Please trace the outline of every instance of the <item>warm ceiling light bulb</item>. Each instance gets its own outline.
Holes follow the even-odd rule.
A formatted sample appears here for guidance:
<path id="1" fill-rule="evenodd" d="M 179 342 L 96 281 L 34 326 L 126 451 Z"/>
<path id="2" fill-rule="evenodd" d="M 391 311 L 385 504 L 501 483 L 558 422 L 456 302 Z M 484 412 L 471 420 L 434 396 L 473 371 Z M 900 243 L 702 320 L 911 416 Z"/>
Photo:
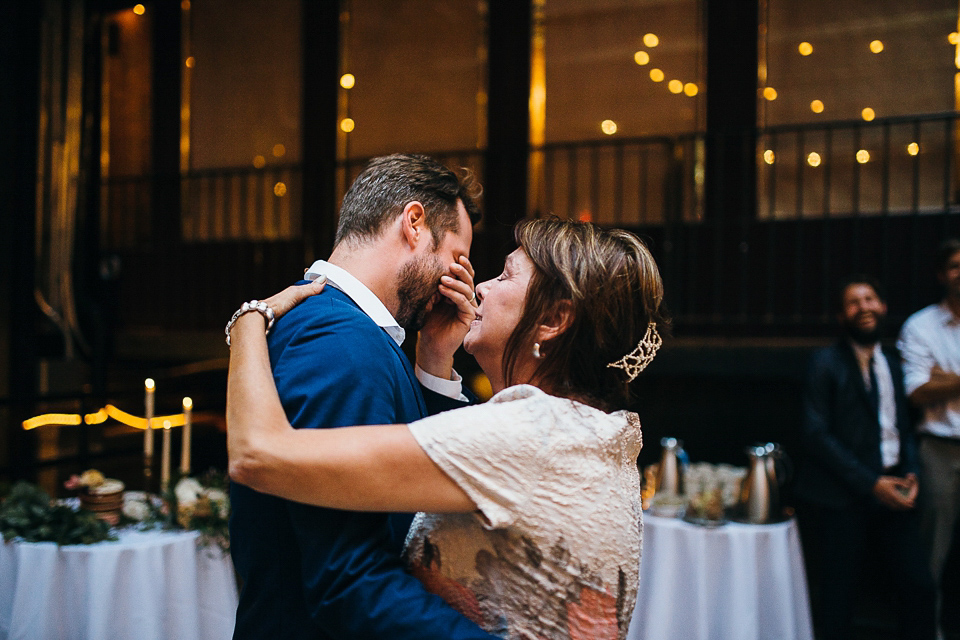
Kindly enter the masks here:
<path id="1" fill-rule="evenodd" d="M 869 151 L 864 149 L 859 149 L 856 154 L 856 158 L 857 162 L 861 164 L 867 164 L 870 160 L 870 155 Z"/>
<path id="2" fill-rule="evenodd" d="M 344 118 L 340 123 L 340 128 L 343 132 L 348 133 L 352 132 L 355 127 L 355 123 L 353 119 L 349 118 Z"/>
<path id="3" fill-rule="evenodd" d="M 817 99 L 812 101 L 810 105 L 811 110 L 815 113 L 822 113 L 824 110 L 824 105 L 821 100 Z"/>
<path id="4" fill-rule="evenodd" d="M 656 68 L 652 68 L 649 73 L 651 79 L 655 82 L 659 82 L 663 81 L 665 76 L 662 70 Z"/>
<path id="5" fill-rule="evenodd" d="M 775 160 L 775 154 L 773 150 L 768 149 L 764 151 L 763 156 L 764 162 L 769 165 L 774 164 Z"/>
<path id="6" fill-rule="evenodd" d="M 340 85 L 345 89 L 351 89 L 355 84 L 355 77 L 351 73 L 346 73 L 341 76 L 340 81 Z"/>
<path id="7" fill-rule="evenodd" d="M 683 91 L 683 83 L 676 79 L 672 79 L 668 84 L 668 89 L 671 93 L 678 94 Z"/>
<path id="8" fill-rule="evenodd" d="M 861 113 L 863 120 L 868 121 L 872 121 L 875 117 L 875 113 L 873 109 L 869 107 L 863 109 Z"/>
<path id="9" fill-rule="evenodd" d="M 808 165 L 812 167 L 816 167 L 820 165 L 821 161 L 820 155 L 816 152 L 811 152 L 807 157 L 807 161 Z"/>
<path id="10" fill-rule="evenodd" d="M 907 145 L 906 149 L 908 154 L 912 156 L 918 155 L 920 150 L 919 144 L 915 142 L 912 142 Z"/>
<path id="11" fill-rule="evenodd" d="M 883 51 L 884 47 L 882 41 L 878 40 L 872 40 L 869 45 L 870 51 L 877 54 Z"/>
<path id="12" fill-rule="evenodd" d="M 136 4 L 133 9 L 133 12 L 137 15 L 144 15 L 145 11 L 145 6 L 142 4 Z"/>
<path id="13" fill-rule="evenodd" d="M 287 190 L 285 183 L 281 182 L 277 182 L 274 186 L 274 194 L 278 197 L 282 197 L 286 194 Z"/>
<path id="14" fill-rule="evenodd" d="M 684 94 L 690 97 L 693 97 L 697 95 L 699 90 L 697 85 L 691 82 L 685 84 L 683 88 Z"/>
<path id="15" fill-rule="evenodd" d="M 813 46 L 808 42 L 804 41 L 799 44 L 798 49 L 800 54 L 804 56 L 808 56 L 812 54 L 813 50 Z"/>
<path id="16" fill-rule="evenodd" d="M 643 40 L 644 45 L 650 48 L 658 46 L 659 42 L 659 37 L 652 33 L 648 33 L 644 35 Z"/>
<path id="17" fill-rule="evenodd" d="M 637 51 L 634 55 L 634 61 L 639 65 L 645 65 L 649 63 L 650 57 L 648 53 L 644 51 Z"/>
<path id="18" fill-rule="evenodd" d="M 776 99 L 778 95 L 776 90 L 772 87 L 766 87 L 763 91 L 763 97 L 769 101 L 777 100 Z"/>
<path id="19" fill-rule="evenodd" d="M 273 146 L 272 152 L 275 157 L 280 157 L 284 156 L 286 151 L 284 145 L 280 143 Z"/>
<path id="20" fill-rule="evenodd" d="M 259 169 L 264 167 L 266 163 L 264 156 L 260 155 L 256 155 L 253 160 L 254 167 Z"/>
<path id="21" fill-rule="evenodd" d="M 613 121 L 608 119 L 603 121 L 600 126 L 603 133 L 607 135 L 612 135 L 616 133 L 617 129 L 617 124 Z"/>
<path id="22" fill-rule="evenodd" d="M 951 32 L 948 36 L 948 42 L 953 45 L 960 44 L 960 33 L 956 32 Z"/>

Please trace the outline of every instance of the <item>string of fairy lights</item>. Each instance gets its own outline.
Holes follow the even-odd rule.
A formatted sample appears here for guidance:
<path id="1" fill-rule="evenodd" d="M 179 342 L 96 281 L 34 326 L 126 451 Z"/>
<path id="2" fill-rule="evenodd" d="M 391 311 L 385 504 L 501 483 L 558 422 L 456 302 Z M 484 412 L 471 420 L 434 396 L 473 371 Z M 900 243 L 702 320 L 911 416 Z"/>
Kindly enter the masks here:
<path id="1" fill-rule="evenodd" d="M 660 40 L 655 33 L 648 33 L 643 36 L 642 41 L 646 49 L 637 50 L 632 58 L 638 66 L 649 66 L 653 60 L 649 50 L 659 46 Z M 694 82 L 684 82 L 679 79 L 672 79 L 665 85 L 672 94 L 683 94 L 692 98 L 699 94 L 699 86 Z M 772 102 L 778 99 L 779 93 L 774 86 L 765 86 L 759 91 L 764 100 Z M 827 105 L 820 98 L 814 98 L 809 105 L 811 112 L 818 115 L 827 112 Z M 814 45 L 806 40 L 798 44 L 797 51 L 802 57 L 808 57 L 814 54 Z M 619 130 L 615 121 L 607 119 L 601 122 L 600 127 L 603 134 L 612 135 Z M 666 77 L 664 71 L 658 67 L 651 67 L 648 72 L 651 82 L 662 83 Z M 869 149 L 859 149 L 853 154 L 858 163 L 865 164 L 871 161 L 871 155 Z M 806 155 L 806 163 L 812 167 L 819 167 L 823 160 L 820 153 L 813 151 Z M 864 122 L 872 122 L 877 116 L 875 109 L 866 105 L 859 113 Z M 868 43 L 868 50 L 873 54 L 880 54 L 886 49 L 882 40 L 874 39 Z M 919 156 L 921 149 L 920 144 L 914 140 L 905 145 L 904 150 L 908 156 Z M 776 162 L 776 153 L 771 149 L 765 149 L 762 154 L 763 161 L 770 166 Z M 955 46 L 960 45 L 960 32 L 951 32 L 946 39 L 949 44 Z M 957 53 L 957 65 L 960 69 L 960 53 Z"/>
<path id="2" fill-rule="evenodd" d="M 815 98 L 810 102 L 809 107 L 811 112 L 818 115 L 827 112 L 827 105 L 820 98 Z M 812 43 L 807 41 L 801 41 L 797 47 L 797 51 L 801 57 L 808 57 L 814 54 L 815 49 Z M 811 151 L 805 157 L 806 164 L 814 168 L 819 167 L 823 161 L 823 157 L 819 152 Z M 857 163 L 866 164 L 872 160 L 870 150 L 861 148 L 856 151 L 854 155 Z M 773 86 L 766 86 L 761 91 L 762 97 L 771 103 L 779 97 L 778 91 Z M 864 122 L 872 122 L 877 116 L 875 109 L 869 106 L 864 106 L 860 112 L 860 116 Z M 919 156 L 921 149 L 920 144 L 916 141 L 912 141 L 903 146 L 906 154 L 910 156 Z M 881 54 L 886 49 L 882 40 L 874 39 L 867 46 L 871 54 Z M 770 166 L 776 162 L 776 153 L 771 149 L 765 149 L 762 155 L 763 161 Z M 957 46 L 960 42 L 960 32 L 951 32 L 946 39 L 950 45 Z"/>

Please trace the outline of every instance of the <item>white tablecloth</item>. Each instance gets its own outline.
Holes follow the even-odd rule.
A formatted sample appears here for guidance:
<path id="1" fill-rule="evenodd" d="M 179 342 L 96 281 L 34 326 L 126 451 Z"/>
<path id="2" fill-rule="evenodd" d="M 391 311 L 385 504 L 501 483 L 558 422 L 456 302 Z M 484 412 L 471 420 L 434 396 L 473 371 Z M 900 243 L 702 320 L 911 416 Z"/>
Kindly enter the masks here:
<path id="1" fill-rule="evenodd" d="M 0 543 L 0 640 L 104 640 L 111 639 L 150 640 L 226 640 L 232 637 L 238 596 L 232 561 L 215 546 L 203 548 L 197 544 L 198 532 L 131 531 L 120 532 L 119 541 L 59 547 L 53 543 Z"/>
<path id="2" fill-rule="evenodd" d="M 655 517 L 647 512 L 644 516 L 644 540 L 638 599 L 628 636 L 629 640 L 811 640 L 812 630 L 805 572 L 796 521 L 765 525 L 728 524 L 715 528 L 701 527 L 672 518 Z"/>

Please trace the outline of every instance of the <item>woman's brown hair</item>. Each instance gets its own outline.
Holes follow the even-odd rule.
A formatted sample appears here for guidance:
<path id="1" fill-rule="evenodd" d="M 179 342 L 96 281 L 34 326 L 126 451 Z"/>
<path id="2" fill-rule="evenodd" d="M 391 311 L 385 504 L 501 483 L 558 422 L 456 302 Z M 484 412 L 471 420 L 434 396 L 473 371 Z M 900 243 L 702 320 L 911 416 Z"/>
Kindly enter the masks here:
<path id="1" fill-rule="evenodd" d="M 535 266 L 527 291 L 521 319 L 507 341 L 503 361 L 504 379 L 511 385 L 522 381 L 512 380 L 518 355 L 532 349 L 538 325 L 563 305 L 567 305 L 571 314 L 570 326 L 559 335 L 540 345 L 541 358 L 533 378 L 551 393 L 578 399 L 605 410 L 621 407 L 629 401 L 629 383 L 623 369 L 607 367 L 635 349 L 652 321 L 662 333 L 667 321 L 661 310 L 663 287 L 658 268 L 650 252 L 641 240 L 633 234 L 619 229 L 605 229 L 593 224 L 550 218 L 523 220 L 515 227 L 515 240 Z"/>

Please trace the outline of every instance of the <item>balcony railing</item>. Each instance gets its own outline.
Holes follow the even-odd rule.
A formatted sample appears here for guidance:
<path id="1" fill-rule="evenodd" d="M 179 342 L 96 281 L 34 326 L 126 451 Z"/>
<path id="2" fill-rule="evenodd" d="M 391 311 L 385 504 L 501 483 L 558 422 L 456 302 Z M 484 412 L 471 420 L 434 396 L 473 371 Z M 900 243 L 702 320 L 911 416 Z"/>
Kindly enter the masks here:
<path id="1" fill-rule="evenodd" d="M 957 113 L 923 116 L 767 128 L 744 137 L 744 156 L 756 158 L 756 211 L 712 216 L 704 195 L 705 139 L 695 135 L 551 144 L 531 151 L 530 213 L 548 214 L 634 229 L 647 238 L 660 263 L 666 283 L 669 305 L 680 330 L 696 334 L 809 335 L 833 330 L 833 286 L 850 272 L 870 272 L 886 283 L 893 323 L 938 296 L 931 260 L 933 248 L 944 236 L 960 234 L 956 157 Z M 150 242 L 149 178 L 118 179 L 103 183 L 102 246 L 125 257 L 125 280 L 140 280 L 140 269 L 159 281 L 155 290 L 137 293 L 134 286 L 121 287 L 121 314 L 131 325 L 154 324 L 164 327 L 217 328 L 239 299 L 265 293 L 297 276 L 306 260 L 302 235 L 301 170 L 295 165 L 190 172 L 181 179 L 181 245 L 159 249 Z M 452 166 L 467 166 L 484 182 L 483 151 L 432 154 Z M 187 311 L 154 302 L 158 293 L 189 290 L 196 303 Z M 341 195 L 367 160 L 357 159 L 338 167 L 338 183 Z M 481 227 L 475 242 L 475 254 L 500 250 L 487 243 Z M 743 180 L 727 171 L 724 179 Z"/>

